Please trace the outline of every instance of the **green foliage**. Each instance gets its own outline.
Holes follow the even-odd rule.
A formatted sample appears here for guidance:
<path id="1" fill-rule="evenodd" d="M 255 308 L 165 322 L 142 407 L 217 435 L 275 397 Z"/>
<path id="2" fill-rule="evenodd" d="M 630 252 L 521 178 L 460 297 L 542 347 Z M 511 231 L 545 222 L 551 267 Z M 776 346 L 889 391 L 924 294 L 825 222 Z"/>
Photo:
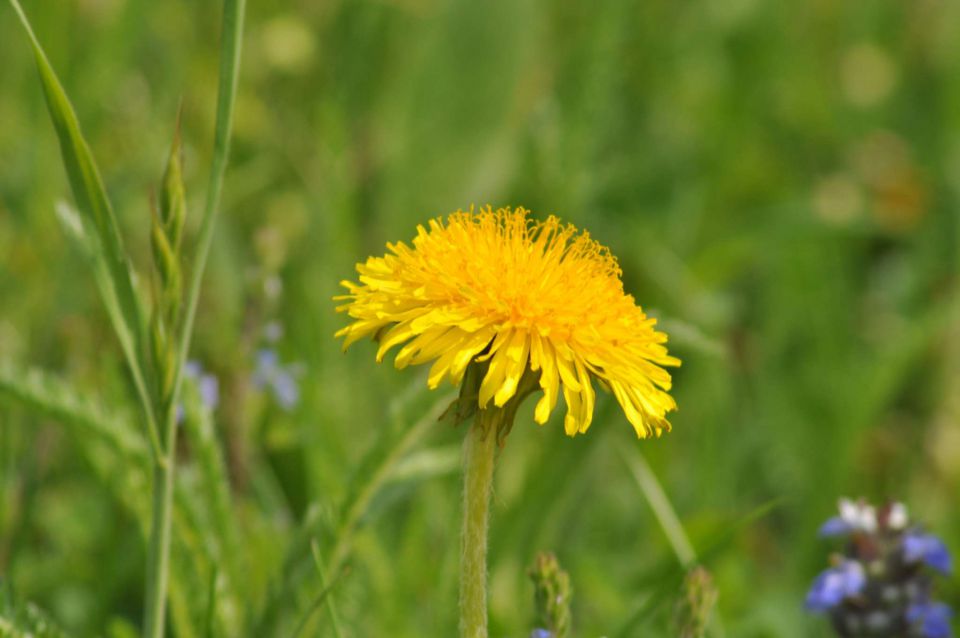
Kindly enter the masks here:
<path id="1" fill-rule="evenodd" d="M 125 350 L 134 350 L 130 342 L 138 337 L 141 323 L 139 305 L 132 283 L 133 272 L 128 263 L 116 219 L 104 188 L 97 165 L 83 136 L 75 112 L 20 6 L 17 0 L 10 0 L 31 42 L 50 115 L 59 140 L 63 162 L 78 206 L 93 224 L 99 241 L 95 243 L 91 237 L 84 240 L 98 262 L 104 262 L 111 278 L 115 299 L 107 303 L 119 306 L 124 324 L 115 326 Z"/>
<path id="2" fill-rule="evenodd" d="M 221 405 L 207 411 L 187 378 L 174 505 L 170 633 L 179 636 L 290 636 L 306 617 L 303 635 L 334 635 L 331 602 L 343 637 L 455 635 L 460 484 L 457 463 L 463 429 L 435 419 L 452 400 L 426 391 L 423 372 L 374 365 L 372 343 L 343 354 L 331 334 L 344 323 L 330 299 L 357 262 L 415 234 L 415 224 L 470 203 L 515 204 L 576 222 L 619 256 L 627 291 L 659 318 L 684 366 L 676 371 L 674 431 L 659 440 L 638 444 L 610 397 L 598 392 L 598 413 L 588 435 L 569 440 L 557 419 L 539 429 L 525 404 L 497 462 L 490 543 L 492 634 L 523 637 L 533 614 L 525 566 L 540 547 L 556 551 L 575 588 L 576 636 L 669 636 L 685 572 L 628 459 L 637 448 L 719 593 L 716 612 L 726 636 L 794 638 L 824 633 L 825 625 L 802 611 L 803 594 L 824 560 L 815 532 L 840 495 L 901 498 L 956 551 L 960 547 L 958 406 L 960 249 L 956 170 L 960 124 L 960 8 L 954 3 L 810 3 L 618 1 L 253 3 L 246 27 L 243 74 L 220 70 L 219 3 L 74 1 L 29 12 L 46 53 L 33 50 L 11 10 L 0 11 L 0 122 L 0 575 L 72 635 L 122 635 L 140 623 L 149 512 L 151 446 L 140 424 L 137 379 L 123 365 L 140 358 L 134 307 L 151 282 L 122 276 L 150 269 L 149 194 L 168 155 L 171 117 L 182 101 L 185 317 L 196 289 L 195 337 L 188 354 L 220 379 Z M 289 411 L 251 380 L 263 347 L 302 367 L 299 403 Z M 205 189 L 215 141 L 224 158 L 223 120 L 212 107 L 222 73 L 237 80 L 231 164 L 220 189 Z M 60 206 L 64 232 L 57 231 L 53 204 L 73 190 L 76 211 Z M 192 251 L 204 236 L 211 242 L 201 295 L 202 256 Z M 133 263 L 120 273 L 113 250 Z"/>
<path id="3" fill-rule="evenodd" d="M 142 402 L 146 418 L 146 429 L 156 446 L 156 422 L 145 377 L 147 370 L 143 363 L 143 323 L 139 300 L 133 286 L 135 274 L 127 258 L 117 221 L 103 185 L 97 165 L 82 133 L 75 112 L 17 0 L 9 0 L 30 39 L 48 108 L 60 145 L 61 155 L 75 199 L 86 220 L 79 217 L 69 223 L 69 232 L 93 266 L 96 280 L 116 334 L 121 344 Z M 85 223 L 93 223 L 96 235 L 85 232 Z M 66 217 L 61 213 L 62 222 Z"/>
<path id="4" fill-rule="evenodd" d="M 101 440 L 124 462 L 134 467 L 146 462 L 146 449 L 141 440 L 131 430 L 128 424 L 119 418 L 106 414 L 95 402 L 72 389 L 68 384 L 57 378 L 36 369 L 20 369 L 7 362 L 0 362 L 0 398 L 14 401 L 29 408 L 34 414 L 51 417 L 74 429 L 77 438 L 89 438 Z"/>
<path id="5" fill-rule="evenodd" d="M 50 616 L 31 603 L 20 603 L 12 601 L 12 595 L 6 587 L 0 594 L 0 636 L 7 638 L 66 638 L 66 636 L 49 617 Z"/>

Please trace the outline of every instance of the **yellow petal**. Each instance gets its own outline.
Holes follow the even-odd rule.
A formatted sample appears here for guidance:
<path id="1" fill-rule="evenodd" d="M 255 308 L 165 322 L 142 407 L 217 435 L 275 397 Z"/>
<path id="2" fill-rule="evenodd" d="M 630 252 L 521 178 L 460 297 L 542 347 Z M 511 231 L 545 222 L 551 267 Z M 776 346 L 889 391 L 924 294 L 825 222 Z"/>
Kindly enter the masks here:
<path id="1" fill-rule="evenodd" d="M 537 423 L 542 424 L 546 423 L 558 400 L 559 380 L 555 355 L 548 341 L 542 341 L 542 348 L 540 385 L 544 392 L 543 396 L 538 402 L 535 409 L 535 419 Z"/>
<path id="2" fill-rule="evenodd" d="M 457 350 L 449 350 L 437 359 L 431 368 L 428 377 L 428 386 L 432 389 L 436 389 L 442 380 L 449 372 L 458 352 Z"/>
<path id="3" fill-rule="evenodd" d="M 458 352 L 450 369 L 451 380 L 458 386 L 468 366 L 477 354 L 485 349 L 494 335 L 494 329 L 489 327 L 486 330 L 482 330 L 469 336 L 459 347 Z"/>
<path id="4" fill-rule="evenodd" d="M 498 349 L 490 360 L 488 370 L 480 386 L 478 401 L 481 408 L 485 408 L 498 389 L 501 387 L 505 378 L 509 361 L 504 349 Z"/>
<path id="5" fill-rule="evenodd" d="M 575 363 L 582 390 L 581 394 L 583 401 L 581 408 L 580 422 L 579 431 L 582 433 L 586 432 L 592 422 L 595 403 L 595 392 L 593 389 L 589 373 L 584 365 L 576 358 Z"/>
<path id="6" fill-rule="evenodd" d="M 402 369 L 411 363 L 416 364 L 423 363 L 437 357 L 452 343 L 463 334 L 458 330 L 447 326 L 435 326 L 417 336 L 399 351 L 395 360 L 395 365 L 398 369 Z"/>
<path id="7" fill-rule="evenodd" d="M 563 384 L 576 392 L 580 391 L 580 386 L 572 360 L 564 358 L 562 355 L 556 357 L 558 371 Z"/>
<path id="8" fill-rule="evenodd" d="M 581 407 L 581 400 L 580 393 L 572 389 L 564 383 L 563 390 L 564 399 L 567 405 L 567 412 L 564 419 L 564 425 L 565 431 L 568 436 L 573 436 L 579 432 L 581 425 L 580 419 Z"/>
<path id="9" fill-rule="evenodd" d="M 337 337 L 344 335 L 345 339 L 342 347 L 344 351 L 351 345 L 360 339 L 374 333 L 386 324 L 381 321 L 358 321 L 343 329 L 337 333 Z"/>
<path id="10" fill-rule="evenodd" d="M 383 335 L 376 356 L 376 360 L 379 364 L 385 355 L 391 348 L 412 338 L 416 333 L 409 322 L 403 322 L 395 325 Z"/>
<path id="11" fill-rule="evenodd" d="M 494 397 L 494 402 L 497 407 L 502 407 L 515 393 L 520 380 L 527 367 L 529 348 L 529 341 L 527 333 L 517 329 L 509 346 L 505 348 L 504 353 L 508 360 L 505 367 L 504 380 Z"/>

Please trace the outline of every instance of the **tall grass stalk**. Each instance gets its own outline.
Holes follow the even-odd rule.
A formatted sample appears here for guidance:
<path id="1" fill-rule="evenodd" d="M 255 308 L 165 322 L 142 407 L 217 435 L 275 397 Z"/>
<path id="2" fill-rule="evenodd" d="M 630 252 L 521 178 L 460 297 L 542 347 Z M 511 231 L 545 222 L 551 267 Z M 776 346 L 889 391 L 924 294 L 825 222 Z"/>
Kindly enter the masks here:
<path id="1" fill-rule="evenodd" d="M 205 266 L 210 252 L 230 146 L 230 136 L 239 70 L 246 0 L 225 0 L 221 36 L 221 54 L 215 139 L 210 178 L 197 246 L 196 260 L 192 271 L 181 335 L 179 356 L 175 366 L 172 400 L 167 404 L 162 424 L 164 455 L 156 460 L 154 471 L 154 491 L 151 534 L 148 555 L 145 617 L 143 631 L 144 638 L 162 638 L 164 634 L 164 622 L 168 578 L 176 447 L 176 406 L 179 402 L 184 363 L 188 355 Z"/>
<path id="2" fill-rule="evenodd" d="M 83 215 L 76 237 L 93 265 L 101 293 L 128 364 L 144 415 L 147 435 L 151 444 L 154 478 L 151 528 L 148 552 L 145 612 L 143 635 L 148 638 L 162 638 L 167 597 L 177 429 L 176 414 L 182 380 L 182 369 L 188 353 L 204 269 L 210 250 L 228 156 L 231 125 L 239 68 L 245 0 L 225 0 L 222 27 L 221 58 L 215 139 L 210 180 L 183 322 L 179 352 L 165 363 L 175 373 L 171 393 L 161 395 L 148 389 L 162 371 L 151 366 L 142 307 L 134 286 L 134 271 L 127 257 L 119 227 L 97 167 L 71 104 L 17 0 L 9 0 L 32 44 L 49 112 L 59 140 L 63 161 L 78 207 Z M 81 227 L 93 223 L 96 232 L 88 234 Z"/>

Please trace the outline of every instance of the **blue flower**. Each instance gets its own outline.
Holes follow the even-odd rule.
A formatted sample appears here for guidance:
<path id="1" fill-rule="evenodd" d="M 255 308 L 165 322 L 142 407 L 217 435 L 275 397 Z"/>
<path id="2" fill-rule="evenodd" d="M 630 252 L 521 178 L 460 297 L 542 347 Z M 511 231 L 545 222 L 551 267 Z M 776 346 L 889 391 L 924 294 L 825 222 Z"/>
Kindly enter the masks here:
<path id="1" fill-rule="evenodd" d="M 837 536 L 849 534 L 853 529 L 849 523 L 839 516 L 836 516 L 831 518 L 822 525 L 817 534 L 821 537 Z"/>
<path id="2" fill-rule="evenodd" d="M 276 350 L 268 349 L 260 349 L 257 354 L 256 369 L 253 376 L 254 384 L 259 388 L 269 388 L 272 392 L 277 403 L 285 410 L 290 411 L 299 403 L 300 395 L 299 386 L 296 378 L 298 371 L 295 366 L 281 366 Z"/>
<path id="3" fill-rule="evenodd" d="M 926 602 L 914 603 L 908 608 L 906 616 L 909 623 L 920 629 L 920 635 L 924 638 L 949 638 L 951 634 L 950 623 L 952 612 L 945 603 Z"/>
<path id="4" fill-rule="evenodd" d="M 931 534 L 925 534 L 913 531 L 905 534 L 902 542 L 904 560 L 909 563 L 914 563 L 922 561 L 932 568 L 946 574 L 950 573 L 952 569 L 951 557 L 945 544 L 937 537 Z"/>
<path id="5" fill-rule="evenodd" d="M 552 632 L 546 629 L 541 628 L 537 628 L 532 631 L 529 638 L 555 638 Z"/>
<path id="6" fill-rule="evenodd" d="M 283 337 L 284 331 L 282 324 L 276 321 L 272 321 L 264 326 L 263 331 L 263 335 L 265 340 L 270 343 L 276 343 Z"/>
<path id="7" fill-rule="evenodd" d="M 219 403 L 219 382 L 216 376 L 205 372 L 199 362 L 190 359 L 184 366 L 183 373 L 186 378 L 194 380 L 197 384 L 198 391 L 202 402 L 209 410 L 215 410 Z"/>
<path id="8" fill-rule="evenodd" d="M 863 500 L 855 501 L 845 498 L 841 498 L 838 503 L 839 516 L 835 516 L 830 519 L 820 528 L 819 533 L 821 537 L 846 535 L 857 532 L 867 534 L 875 533 L 878 526 L 878 519 L 876 509 Z"/>
<path id="9" fill-rule="evenodd" d="M 866 583 L 866 576 L 862 565 L 856 561 L 848 560 L 837 566 L 824 571 L 816 579 L 807 595 L 805 605 L 807 609 L 814 611 L 827 611 L 841 603 L 845 598 L 857 595 L 864 587 Z"/>

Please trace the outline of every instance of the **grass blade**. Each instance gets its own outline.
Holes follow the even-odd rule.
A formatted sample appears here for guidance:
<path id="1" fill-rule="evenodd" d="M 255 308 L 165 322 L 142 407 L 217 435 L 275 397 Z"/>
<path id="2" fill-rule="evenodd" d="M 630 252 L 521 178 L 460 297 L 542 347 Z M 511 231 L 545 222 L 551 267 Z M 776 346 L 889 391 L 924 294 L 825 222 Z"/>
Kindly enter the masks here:
<path id="1" fill-rule="evenodd" d="M 331 622 L 332 630 L 335 638 L 342 638 L 338 616 L 332 594 L 332 586 L 340 577 L 343 573 L 343 571 L 336 575 L 333 582 L 328 583 L 326 574 L 323 566 L 323 562 L 318 544 L 314 541 L 311 545 L 312 554 L 319 576 L 324 587 L 324 592 L 320 595 L 325 598 L 327 607 Z"/>
<path id="2" fill-rule="evenodd" d="M 18 0 L 9 0 L 31 42 L 50 116 L 57 134 L 64 166 L 78 207 L 83 215 L 92 220 L 96 229 L 96 242 L 91 236 L 85 241 L 88 254 L 98 264 L 95 268 L 100 289 L 131 372 L 145 415 L 151 442 L 157 439 L 155 416 L 144 375 L 150 369 L 143 364 L 143 314 L 133 284 L 133 269 L 126 256 L 118 225 L 93 156 L 83 136 L 74 110 L 31 26 Z"/>
<path id="3" fill-rule="evenodd" d="M 323 603 L 326 602 L 331 619 L 332 630 L 336 638 L 341 638 L 342 634 L 340 630 L 338 618 L 331 597 L 333 589 L 345 572 L 346 568 L 337 573 L 329 583 L 326 580 L 322 560 L 315 539 L 311 544 L 311 549 L 315 565 L 321 580 L 321 590 L 316 596 L 309 609 L 305 612 L 293 634 L 293 638 L 298 638 L 303 632 L 312 617 Z"/>
<path id="4" fill-rule="evenodd" d="M 346 504 L 342 521 L 336 533 L 336 540 L 331 555 L 329 570 L 335 573 L 342 567 L 348 555 L 354 534 L 362 518 L 374 497 L 393 475 L 399 463 L 410 451 L 436 424 L 440 416 L 453 399 L 452 395 L 444 395 L 430 408 L 422 418 L 409 428 L 391 448 L 375 468 L 369 474 L 369 478 Z"/>
<path id="5" fill-rule="evenodd" d="M 246 0 L 225 0 L 223 17 L 218 97 L 214 149 L 206 201 L 200 228 L 195 261 L 191 275 L 181 336 L 180 364 L 177 368 L 173 398 L 174 403 L 179 400 L 183 364 L 188 356 L 204 272 L 211 248 L 215 223 L 218 216 L 223 181 L 228 159 L 234 106 L 239 74 L 242 39 Z"/>
<path id="6" fill-rule="evenodd" d="M 686 570 L 671 559 L 653 570 L 634 585 L 637 589 L 650 588 L 655 592 L 643 600 L 619 629 L 610 635 L 614 638 L 628 638 L 638 635 L 638 628 L 648 621 L 651 615 L 681 587 Z M 780 497 L 763 503 L 735 521 L 720 528 L 714 533 L 707 535 L 711 540 L 702 549 L 699 556 L 700 564 L 708 564 L 731 545 L 742 531 L 770 513 L 783 501 Z M 714 611 L 713 635 L 723 636 L 724 632 L 718 610 Z"/>
<path id="7" fill-rule="evenodd" d="M 653 510 L 656 517 L 681 565 L 687 568 L 692 567 L 697 559 L 695 551 L 673 507 L 659 482 L 642 453 L 635 447 L 620 448 L 621 456 Z"/>
<path id="8" fill-rule="evenodd" d="M 386 484 L 394 478 L 397 469 L 413 448 L 437 426 L 437 421 L 456 396 L 449 393 L 443 395 L 429 407 L 421 418 L 403 432 L 399 438 L 375 449 L 361 466 L 370 469 L 361 473 L 367 477 L 345 501 L 334 536 L 327 573 L 339 575 L 346 566 L 354 536 L 372 501 Z M 295 538 L 291 542 L 275 589 L 271 591 L 257 623 L 256 635 L 275 635 L 284 606 L 297 599 L 307 575 L 302 567 L 318 530 L 329 521 L 315 506 L 306 515 Z M 316 595 L 311 594 L 311 599 L 315 599 Z"/>
<path id="9" fill-rule="evenodd" d="M 136 326 L 141 315 L 131 278 L 132 271 L 126 258 L 118 225 L 92 154 L 81 132 L 78 120 L 70 102 L 18 1 L 9 0 L 28 36 L 32 45 L 49 112 L 59 140 L 64 165 L 79 209 L 94 221 L 114 284 L 127 321 Z"/>
<path id="10" fill-rule="evenodd" d="M 82 217 L 68 203 L 60 201 L 56 208 L 57 216 L 69 239 L 73 241 L 89 264 L 106 310 L 117 335 L 131 371 L 132 378 L 142 405 L 152 412 L 152 405 L 141 369 L 136 364 L 136 346 L 134 337 L 129 330 L 106 263 L 97 256 L 101 254 L 96 236 L 90 234 Z M 146 431 L 154 455 L 159 457 L 161 453 L 160 441 L 155 427 L 149 426 Z M 148 417 L 148 424 L 152 422 L 152 417 Z"/>

